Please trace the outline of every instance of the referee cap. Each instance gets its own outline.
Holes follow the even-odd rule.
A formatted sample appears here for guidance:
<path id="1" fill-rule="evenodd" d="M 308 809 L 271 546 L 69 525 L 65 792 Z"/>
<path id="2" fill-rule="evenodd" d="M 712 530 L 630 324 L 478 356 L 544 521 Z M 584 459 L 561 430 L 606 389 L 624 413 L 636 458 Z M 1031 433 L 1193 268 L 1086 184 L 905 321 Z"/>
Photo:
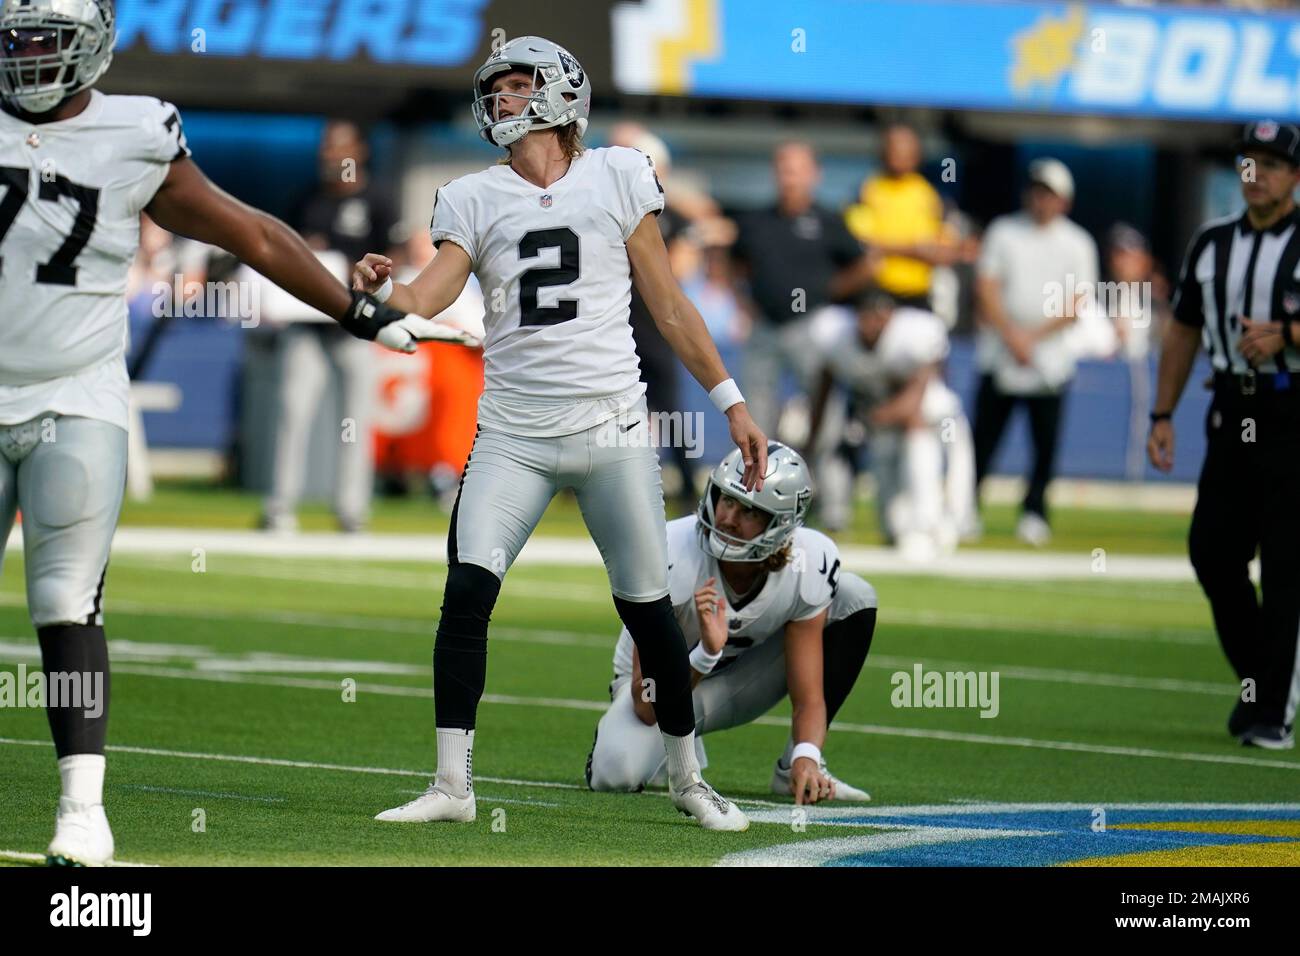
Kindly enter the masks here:
<path id="1" fill-rule="evenodd" d="M 1292 124 L 1284 124 L 1265 119 L 1248 123 L 1244 126 L 1241 136 L 1233 146 L 1238 155 L 1250 150 L 1260 151 L 1281 157 L 1294 165 L 1300 165 L 1300 128 Z"/>
<path id="2" fill-rule="evenodd" d="M 1068 167 L 1062 161 L 1052 158 L 1041 158 L 1030 163 L 1028 170 L 1029 183 L 1043 185 L 1057 195 L 1067 200 L 1072 200 L 1074 196 L 1074 179 Z"/>

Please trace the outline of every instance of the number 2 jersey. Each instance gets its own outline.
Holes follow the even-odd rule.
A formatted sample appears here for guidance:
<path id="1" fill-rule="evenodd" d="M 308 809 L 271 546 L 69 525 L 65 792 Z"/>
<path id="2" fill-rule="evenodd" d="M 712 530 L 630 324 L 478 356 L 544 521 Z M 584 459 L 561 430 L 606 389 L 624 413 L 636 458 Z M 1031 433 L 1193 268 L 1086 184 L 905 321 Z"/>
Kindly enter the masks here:
<path id="1" fill-rule="evenodd" d="M 127 427 L 128 382 L 125 364 L 127 325 L 127 274 L 138 247 L 140 213 L 152 200 L 174 160 L 190 155 L 175 106 L 154 98 L 108 95 L 93 90 L 86 108 L 75 117 L 37 125 L 0 110 L 0 424 L 17 424 L 47 413 L 84 416 Z"/>
<path id="2" fill-rule="evenodd" d="M 480 425 L 526 436 L 555 436 L 579 432 L 617 415 L 645 393 L 629 320 L 631 270 L 625 244 L 646 214 L 663 210 L 664 196 L 650 159 L 636 149 L 613 147 L 585 150 L 573 159 L 566 174 L 546 189 L 533 185 L 504 163 L 454 180 L 437 190 L 430 235 L 436 245 L 448 240 L 465 249 L 483 291 L 485 311 L 485 386 L 479 406 Z"/>
<path id="3" fill-rule="evenodd" d="M 798 527 L 792 536 L 791 559 L 783 569 L 769 573 L 759 591 L 736 605 L 727 599 L 728 639 L 721 659 L 709 676 L 720 674 L 748 649 L 769 640 L 783 640 L 786 623 L 813 618 L 828 608 L 827 624 L 844 619 L 865 607 L 874 606 L 871 588 L 840 588 L 841 563 L 837 547 L 829 537 L 813 529 Z M 670 599 L 689 648 L 699 643 L 701 632 L 694 596 L 710 577 L 715 579 L 715 589 L 725 596 L 718 561 L 701 546 L 697 517 L 691 515 L 667 523 Z M 615 675 L 631 676 L 634 644 L 629 632 L 623 627 L 616 646 L 613 663 Z"/>

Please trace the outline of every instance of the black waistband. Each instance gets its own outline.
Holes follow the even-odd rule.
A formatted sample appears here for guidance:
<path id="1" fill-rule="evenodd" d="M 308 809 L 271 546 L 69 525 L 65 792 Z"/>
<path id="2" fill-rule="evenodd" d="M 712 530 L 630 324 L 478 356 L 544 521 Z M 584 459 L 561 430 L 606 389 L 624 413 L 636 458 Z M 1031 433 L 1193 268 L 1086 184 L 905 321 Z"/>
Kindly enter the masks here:
<path id="1" fill-rule="evenodd" d="M 1293 395 L 1300 394 L 1300 373 L 1276 372 L 1265 372 L 1252 370 L 1245 373 L 1215 372 L 1213 382 L 1216 391 L 1239 396 L 1248 396 L 1261 393 L 1274 393 L 1284 395 Z"/>

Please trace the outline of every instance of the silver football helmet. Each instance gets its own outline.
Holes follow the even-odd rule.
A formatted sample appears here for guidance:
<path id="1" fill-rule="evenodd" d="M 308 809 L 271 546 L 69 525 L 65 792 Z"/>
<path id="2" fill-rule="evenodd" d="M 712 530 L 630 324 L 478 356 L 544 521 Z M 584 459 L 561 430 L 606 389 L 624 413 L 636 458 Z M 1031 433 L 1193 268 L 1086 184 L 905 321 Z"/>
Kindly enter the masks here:
<path id="1" fill-rule="evenodd" d="M 574 57 L 558 44 L 540 37 L 526 36 L 510 40 L 497 49 L 475 73 L 472 110 L 482 138 L 499 146 L 509 146 L 531 131 L 577 123 L 579 136 L 585 132 L 590 108 L 591 86 L 585 71 Z M 497 105 L 500 97 L 518 94 L 491 93 L 492 82 L 498 75 L 515 71 L 530 72 L 533 76 L 533 92 L 528 103 L 519 115 L 497 119 Z"/>
<path id="2" fill-rule="evenodd" d="M 703 548 L 719 560 L 746 562 L 761 561 L 777 552 L 789 542 L 796 528 L 804 524 L 813 495 L 813 489 L 809 469 L 800 454 L 783 444 L 771 440 L 768 444 L 767 468 L 762 489 L 750 492 L 743 484 L 745 466 L 740 448 L 734 449 L 712 470 L 697 512 L 697 523 Z M 758 536 L 748 540 L 738 538 L 718 530 L 715 519 L 717 503 L 723 493 L 772 516 L 767 526 Z"/>
<path id="3" fill-rule="evenodd" d="M 109 66 L 116 37 L 113 0 L 0 0 L 0 96 L 19 109 L 33 113 L 44 113 L 54 108 L 67 97 L 94 84 Z"/>

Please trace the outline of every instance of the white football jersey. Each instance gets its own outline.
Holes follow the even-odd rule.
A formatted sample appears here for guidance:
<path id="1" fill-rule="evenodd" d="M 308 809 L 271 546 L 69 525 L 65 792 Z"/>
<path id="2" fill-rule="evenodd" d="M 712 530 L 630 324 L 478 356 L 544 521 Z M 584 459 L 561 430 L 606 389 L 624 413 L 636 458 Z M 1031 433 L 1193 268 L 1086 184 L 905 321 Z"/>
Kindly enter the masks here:
<path id="1" fill-rule="evenodd" d="M 928 311 L 907 307 L 896 308 L 873 349 L 862 344 L 855 325 L 850 327 L 847 334 L 828 355 L 827 360 L 833 376 L 839 383 L 873 402 L 887 399 L 919 369 L 943 360 L 948 355 L 949 345 L 946 327 L 939 317 Z"/>
<path id="2" fill-rule="evenodd" d="M 0 110 L 0 356 L 0 425 L 21 422 L 47 411 L 91 417 L 126 427 L 128 386 L 124 357 L 127 330 L 126 277 L 138 246 L 140 213 L 159 189 L 173 160 L 189 154 L 176 108 L 156 98 L 105 95 L 93 90 L 87 107 L 77 117 L 35 125 Z"/>
<path id="3" fill-rule="evenodd" d="M 449 240 L 465 249 L 481 287 L 485 306 L 485 385 L 479 408 L 479 424 L 529 436 L 571 435 L 608 419 L 638 400 L 644 391 L 629 319 L 631 272 L 625 244 L 645 215 L 663 209 L 664 197 L 651 161 L 645 154 L 627 147 L 588 149 L 573 159 L 566 174 L 546 189 L 534 186 L 504 163 L 453 181 L 438 189 L 430 230 L 435 245 Z"/>
<path id="4" fill-rule="evenodd" d="M 727 601 L 728 641 L 713 674 L 719 673 L 748 649 L 770 639 L 782 640 L 786 623 L 810 619 L 830 607 L 827 623 L 841 620 L 860 608 L 856 602 L 836 603 L 841 564 L 836 544 L 824 534 L 801 526 L 794 531 L 791 561 L 782 569 L 768 575 L 760 590 L 737 608 Z M 693 594 L 712 577 L 719 592 L 725 596 L 718 561 L 701 546 L 697 518 L 692 515 L 673 520 L 667 524 L 670 599 L 689 648 L 699 643 L 701 632 Z M 614 656 L 615 674 L 631 675 L 634 642 L 625 627 L 619 637 Z"/>

